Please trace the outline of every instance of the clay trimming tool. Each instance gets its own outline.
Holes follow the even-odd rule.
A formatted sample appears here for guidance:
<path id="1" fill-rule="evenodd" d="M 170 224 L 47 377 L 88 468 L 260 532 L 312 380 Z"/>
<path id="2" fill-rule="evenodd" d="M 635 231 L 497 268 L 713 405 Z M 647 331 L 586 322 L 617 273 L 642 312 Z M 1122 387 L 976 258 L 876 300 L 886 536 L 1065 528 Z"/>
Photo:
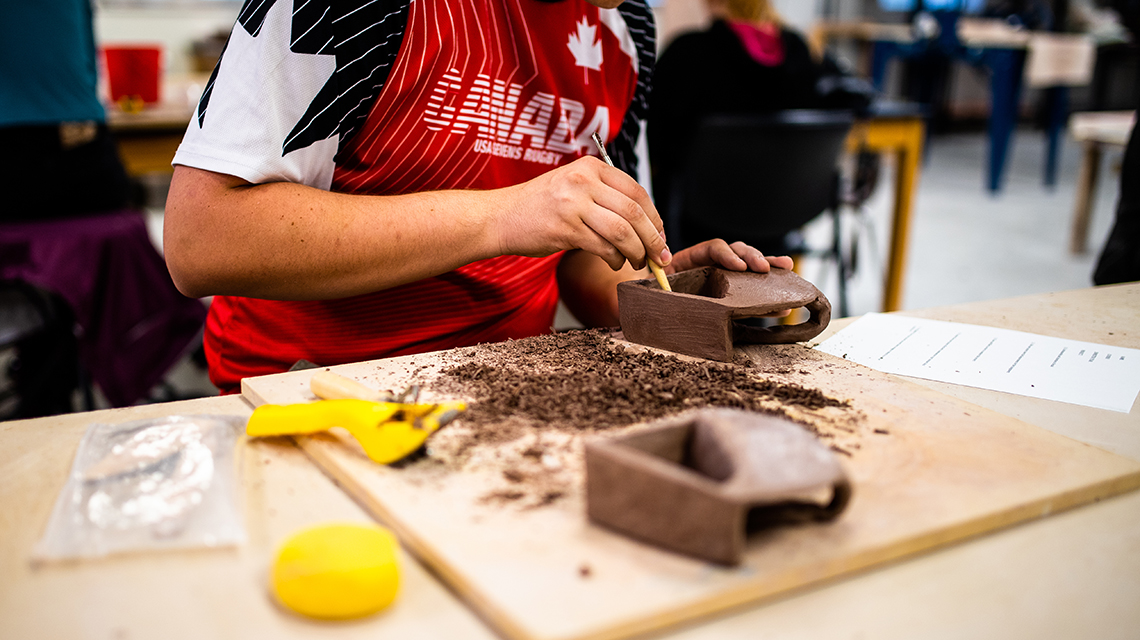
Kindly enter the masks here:
<path id="1" fill-rule="evenodd" d="M 647 251 L 646 262 L 661 288 L 665 291 L 672 291 L 671 286 L 662 268 L 654 260 L 650 259 Z M 604 144 L 596 130 L 592 135 L 592 138 L 598 148 L 602 158 L 611 168 L 615 166 L 605 149 Z"/>

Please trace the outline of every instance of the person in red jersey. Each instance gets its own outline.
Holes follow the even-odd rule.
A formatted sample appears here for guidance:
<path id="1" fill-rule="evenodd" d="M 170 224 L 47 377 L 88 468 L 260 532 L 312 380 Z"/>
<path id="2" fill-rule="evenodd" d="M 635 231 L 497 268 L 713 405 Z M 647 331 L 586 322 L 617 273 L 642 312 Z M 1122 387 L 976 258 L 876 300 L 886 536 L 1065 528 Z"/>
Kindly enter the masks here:
<path id="1" fill-rule="evenodd" d="M 589 327 L 617 324 L 616 283 L 642 275 L 647 257 L 673 271 L 714 264 L 737 270 L 792 266 L 789 258 L 766 258 L 747 245 L 713 241 L 670 255 L 660 217 L 647 192 L 637 183 L 635 146 L 646 111 L 655 50 L 653 16 L 642 0 L 359 0 L 247 0 L 175 158 L 164 229 L 167 263 L 180 290 L 191 297 L 214 295 L 204 338 L 212 381 L 224 392 L 237 392 L 241 378 L 283 371 L 301 358 L 325 366 L 548 333 L 559 297 Z M 602 163 L 590 139 L 599 132 L 618 168 Z"/>

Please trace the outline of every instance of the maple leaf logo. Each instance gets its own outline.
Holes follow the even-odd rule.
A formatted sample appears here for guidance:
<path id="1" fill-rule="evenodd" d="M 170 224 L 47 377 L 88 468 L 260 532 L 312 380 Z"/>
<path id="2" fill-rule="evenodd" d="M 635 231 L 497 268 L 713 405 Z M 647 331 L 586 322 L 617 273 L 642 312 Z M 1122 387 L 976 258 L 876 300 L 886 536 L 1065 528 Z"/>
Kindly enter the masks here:
<path id="1" fill-rule="evenodd" d="M 568 46 L 575 59 L 575 64 L 584 68 L 585 81 L 588 85 L 588 69 L 599 70 L 602 62 L 602 48 L 600 40 L 595 40 L 598 27 L 589 25 L 584 17 L 577 25 L 577 33 L 570 33 Z"/>

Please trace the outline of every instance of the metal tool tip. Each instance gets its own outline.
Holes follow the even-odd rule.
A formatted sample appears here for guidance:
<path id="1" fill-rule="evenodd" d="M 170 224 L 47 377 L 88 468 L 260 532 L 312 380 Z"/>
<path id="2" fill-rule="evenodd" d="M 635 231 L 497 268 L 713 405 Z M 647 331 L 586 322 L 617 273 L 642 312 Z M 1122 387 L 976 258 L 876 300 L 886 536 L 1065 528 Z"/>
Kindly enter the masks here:
<path id="1" fill-rule="evenodd" d="M 604 143 L 598 132 L 594 131 L 591 136 L 597 147 L 603 160 L 611 167 L 615 166 L 608 154 L 605 148 Z"/>

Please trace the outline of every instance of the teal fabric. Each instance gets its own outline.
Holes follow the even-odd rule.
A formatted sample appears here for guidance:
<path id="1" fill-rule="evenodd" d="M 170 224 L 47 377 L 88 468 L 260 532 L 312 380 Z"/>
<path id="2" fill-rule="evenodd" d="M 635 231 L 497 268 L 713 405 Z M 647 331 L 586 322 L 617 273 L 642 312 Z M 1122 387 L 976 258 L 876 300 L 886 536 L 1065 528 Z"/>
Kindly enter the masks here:
<path id="1" fill-rule="evenodd" d="M 104 112 L 97 96 L 96 52 L 93 29 L 91 0 L 0 0 L 0 127 L 23 125 L 39 125 L 75 121 L 104 121 Z"/>

